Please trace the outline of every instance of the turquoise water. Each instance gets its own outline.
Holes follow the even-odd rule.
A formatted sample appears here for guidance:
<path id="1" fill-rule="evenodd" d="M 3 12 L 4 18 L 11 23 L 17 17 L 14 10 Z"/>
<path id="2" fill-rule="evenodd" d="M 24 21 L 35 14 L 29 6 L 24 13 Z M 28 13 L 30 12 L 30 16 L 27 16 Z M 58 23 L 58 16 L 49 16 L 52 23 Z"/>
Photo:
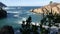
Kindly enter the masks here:
<path id="1" fill-rule="evenodd" d="M 3 19 L 0 20 L 0 27 L 4 26 L 5 25 L 9 25 L 14 27 L 15 28 L 19 28 L 23 20 L 26 20 L 30 15 L 32 18 L 32 22 L 39 23 L 42 18 L 42 15 L 40 14 L 33 13 L 29 11 L 29 10 L 37 8 L 40 8 L 38 7 L 20 7 L 16 6 L 18 7 L 6 7 L 6 9 L 4 10 L 6 10 L 8 14 L 7 13 L 7 18 Z"/>

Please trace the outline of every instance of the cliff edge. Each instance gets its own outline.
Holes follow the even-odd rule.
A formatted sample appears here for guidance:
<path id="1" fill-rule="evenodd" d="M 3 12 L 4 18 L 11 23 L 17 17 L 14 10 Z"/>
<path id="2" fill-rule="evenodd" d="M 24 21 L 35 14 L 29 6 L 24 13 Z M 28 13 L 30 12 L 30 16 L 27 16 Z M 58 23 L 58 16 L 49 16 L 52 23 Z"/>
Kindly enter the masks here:
<path id="1" fill-rule="evenodd" d="M 52 8 L 53 14 L 55 13 L 60 14 L 60 3 L 53 2 L 55 3 L 51 3 L 40 8 L 29 10 L 32 12 L 38 13 L 43 14 L 41 13 L 47 14 L 49 11 L 50 13 Z"/>
<path id="2" fill-rule="evenodd" d="M 7 11 L 6 11 L 1 8 L 6 7 L 8 7 L 6 5 L 1 2 L 0 3 L 0 20 L 2 18 L 6 18 L 7 16 Z"/>

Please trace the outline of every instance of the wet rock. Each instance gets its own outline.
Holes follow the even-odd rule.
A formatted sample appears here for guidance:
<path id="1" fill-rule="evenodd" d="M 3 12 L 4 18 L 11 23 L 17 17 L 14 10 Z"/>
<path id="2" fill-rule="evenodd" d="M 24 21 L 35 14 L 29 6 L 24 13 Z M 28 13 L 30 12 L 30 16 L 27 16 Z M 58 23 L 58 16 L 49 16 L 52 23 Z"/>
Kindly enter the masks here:
<path id="1" fill-rule="evenodd" d="M 12 26 L 4 26 L 0 31 L 2 32 L 0 34 L 14 34 L 14 30 L 13 30 Z"/>
<path id="2" fill-rule="evenodd" d="M 0 20 L 2 18 L 6 18 L 7 16 L 7 12 L 1 8 L 0 9 Z"/>

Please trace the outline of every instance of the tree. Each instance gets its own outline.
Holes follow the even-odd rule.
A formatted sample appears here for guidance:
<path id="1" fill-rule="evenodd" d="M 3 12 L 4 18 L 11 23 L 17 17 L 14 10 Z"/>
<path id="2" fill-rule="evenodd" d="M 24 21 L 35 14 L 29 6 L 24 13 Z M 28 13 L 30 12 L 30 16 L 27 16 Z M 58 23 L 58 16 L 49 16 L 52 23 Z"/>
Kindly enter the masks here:
<path id="1" fill-rule="evenodd" d="M 22 33 L 23 34 L 28 34 L 29 33 L 30 34 L 30 25 L 31 21 L 31 17 L 30 15 L 26 21 L 23 21 L 22 22 L 22 28 L 20 28 L 20 30 Z M 26 25 L 25 23 L 26 22 Z"/>

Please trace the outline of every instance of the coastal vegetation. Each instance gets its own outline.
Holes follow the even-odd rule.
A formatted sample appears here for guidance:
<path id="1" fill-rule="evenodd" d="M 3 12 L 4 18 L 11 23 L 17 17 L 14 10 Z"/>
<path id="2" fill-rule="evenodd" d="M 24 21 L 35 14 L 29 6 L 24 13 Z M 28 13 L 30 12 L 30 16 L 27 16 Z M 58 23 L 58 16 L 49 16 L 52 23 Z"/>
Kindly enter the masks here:
<path id="1" fill-rule="evenodd" d="M 35 25 L 37 24 L 33 25 L 30 23 L 32 22 L 31 19 L 33 17 L 29 16 L 29 18 L 27 20 L 22 22 L 22 28 L 20 29 L 22 33 L 23 34 L 29 34 L 27 33 L 32 34 L 50 34 L 52 32 L 50 30 L 52 26 L 56 26 L 58 28 L 58 32 L 52 33 L 54 34 L 58 34 L 59 30 L 60 17 L 60 14 L 56 13 L 52 13 L 54 12 L 52 8 L 51 8 L 49 12 L 49 10 L 45 8 L 45 9 L 47 13 L 45 15 L 43 12 L 43 18 L 40 22 L 40 25 L 38 26 Z M 44 26 L 43 28 L 43 25 L 47 25 L 48 26 L 47 30 Z M 42 11 L 44 12 L 43 8 Z M 25 23 L 26 23 L 26 24 L 25 25 Z M 59 32 L 59 34 L 60 34 L 60 33 Z"/>
<path id="2" fill-rule="evenodd" d="M 51 7 L 51 12 L 50 12 L 46 15 L 43 14 L 43 19 L 41 21 L 39 26 L 36 26 L 36 24 L 34 25 L 31 24 L 31 16 L 25 21 L 22 22 L 22 28 L 20 29 L 22 33 L 23 34 L 29 34 L 27 33 L 32 34 L 50 34 L 52 32 L 50 30 L 52 26 L 56 26 L 59 30 L 59 26 L 60 20 L 59 22 L 60 18 L 60 15 L 56 13 L 55 14 L 51 13 L 53 12 Z M 43 25 L 47 25 L 48 27 L 47 29 L 43 27 Z M 57 34 L 58 34 L 58 32 L 54 33 Z M 47 8 L 46 10 L 48 11 Z M 25 23 L 26 23 L 26 24 L 25 25 Z M 48 23 L 49 24 L 47 24 L 47 23 Z M 58 24 L 57 25 L 57 23 L 58 23 Z"/>
<path id="3" fill-rule="evenodd" d="M 35 22 L 35 25 L 32 24 L 32 17 L 30 16 L 25 20 L 27 21 L 22 21 L 21 27 L 19 29 L 21 33 L 19 34 L 56 34 L 60 34 L 59 31 L 60 33 L 60 27 L 59 29 L 60 25 L 59 27 L 60 19 L 60 14 L 58 12 L 60 11 L 56 12 L 52 10 L 54 9 L 50 7 L 50 11 L 46 8 L 43 9 L 42 7 L 41 11 L 42 10 L 41 14 L 42 12 L 43 17 L 40 22 L 38 27 Z M 8 25 L 4 25 L 0 30 L 0 34 L 15 34 L 14 31 L 13 27 Z M 0 18 L 7 17 L 7 12 L 1 8 L 0 11 Z M 51 33 L 51 29 L 53 29 L 50 27 L 54 26 L 58 28 L 58 32 L 53 32 Z M 34 10 L 36 9 L 32 10 L 32 12 L 36 11 Z M 40 11 L 40 9 L 37 11 L 39 11 L 38 14 Z M 47 29 L 45 26 L 48 26 Z M 49 3 L 52 4 L 52 2 Z M 39 19 L 40 19 L 40 18 L 39 17 Z M 44 25 L 44 28 L 43 26 Z"/>
<path id="4" fill-rule="evenodd" d="M 59 19 L 60 21 L 60 15 L 56 14 L 57 13 L 53 14 L 52 12 L 52 8 L 51 11 L 51 12 L 46 15 L 43 14 L 43 18 L 40 22 L 40 25 L 38 27 L 35 23 L 35 25 L 32 24 L 32 17 L 30 16 L 25 20 L 27 21 L 22 21 L 21 27 L 20 28 L 20 32 L 23 34 L 50 34 L 52 32 L 50 30 L 53 25 L 57 27 L 58 27 L 60 26 L 55 24 L 58 23 L 60 23 Z M 0 29 L 0 34 L 3 34 L 1 33 L 6 34 L 14 34 L 14 30 L 12 26 L 6 25 L 4 26 Z M 47 30 L 44 26 L 43 28 L 43 25 L 47 25 L 48 27 Z M 57 34 L 58 34 L 58 32 L 54 33 Z M 47 9 L 47 11 L 48 11 L 48 10 Z M 48 23 L 49 24 L 47 24 L 47 23 Z M 59 31 L 59 30 L 58 29 L 58 31 Z"/>

